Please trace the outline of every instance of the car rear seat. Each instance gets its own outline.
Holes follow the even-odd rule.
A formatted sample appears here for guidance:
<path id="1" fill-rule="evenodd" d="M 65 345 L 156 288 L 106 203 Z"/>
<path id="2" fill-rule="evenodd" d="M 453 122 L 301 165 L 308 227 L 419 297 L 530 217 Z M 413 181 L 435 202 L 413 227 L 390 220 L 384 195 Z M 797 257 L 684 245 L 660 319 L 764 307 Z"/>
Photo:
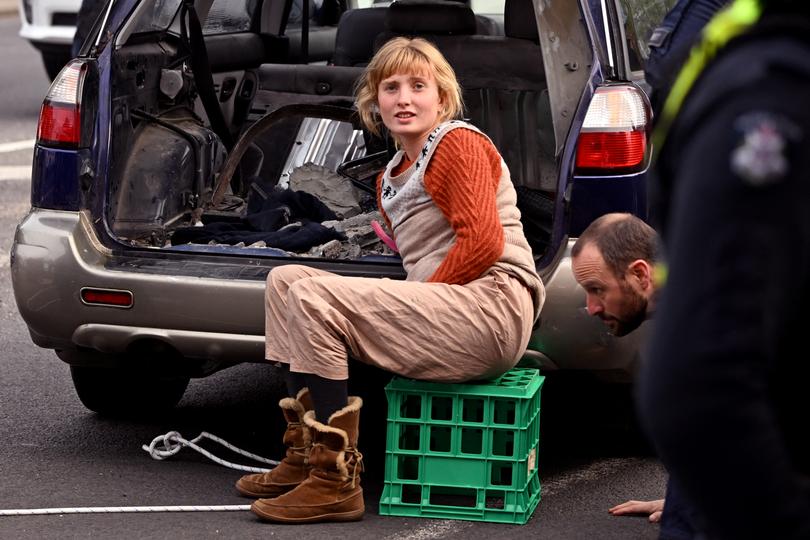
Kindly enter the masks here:
<path id="1" fill-rule="evenodd" d="M 504 14 L 504 36 L 470 36 L 445 53 L 456 70 L 464 92 L 465 104 L 471 121 L 489 135 L 500 151 L 509 167 L 515 185 L 552 193 L 557 189 L 557 170 L 554 152 L 554 139 L 548 90 L 535 14 L 532 0 L 506 0 Z"/>
<path id="2" fill-rule="evenodd" d="M 265 64 L 258 70 L 259 86 L 257 94 L 252 104 L 251 113 L 261 115 L 274 110 L 284 105 L 295 103 L 329 103 L 352 106 L 353 100 L 353 90 L 355 82 L 364 70 L 358 67 L 294 64 Z"/>
<path id="3" fill-rule="evenodd" d="M 380 40 L 385 41 L 394 35 L 422 34 L 463 35 L 471 34 L 486 35 L 504 35 L 502 22 L 486 16 L 474 14 L 466 2 L 451 0 L 399 0 L 387 6 L 374 6 L 367 8 L 348 10 L 342 14 L 337 31 L 333 64 L 343 66 L 365 66 L 379 47 Z M 395 32 L 388 25 L 387 19 L 396 20 L 401 19 L 399 13 L 420 11 L 432 19 L 431 26 L 433 30 L 423 28 L 425 21 L 417 25 L 410 23 L 413 17 L 405 14 L 404 23 L 412 25 L 413 33 L 395 24 Z"/>
<path id="4" fill-rule="evenodd" d="M 387 6 L 373 6 L 368 8 L 356 9 L 349 9 L 343 13 L 338 24 L 332 61 L 335 66 L 366 66 L 373 55 L 375 37 L 385 29 L 385 21 L 388 10 Z"/>
<path id="5" fill-rule="evenodd" d="M 451 0 L 397 0 L 390 5 L 387 11 L 383 31 L 376 36 L 374 43 L 374 51 L 378 50 L 382 44 L 395 36 L 422 36 L 428 38 L 441 48 L 444 41 L 450 43 L 457 38 L 477 34 L 478 29 L 475 14 L 469 6 L 463 3 Z"/>

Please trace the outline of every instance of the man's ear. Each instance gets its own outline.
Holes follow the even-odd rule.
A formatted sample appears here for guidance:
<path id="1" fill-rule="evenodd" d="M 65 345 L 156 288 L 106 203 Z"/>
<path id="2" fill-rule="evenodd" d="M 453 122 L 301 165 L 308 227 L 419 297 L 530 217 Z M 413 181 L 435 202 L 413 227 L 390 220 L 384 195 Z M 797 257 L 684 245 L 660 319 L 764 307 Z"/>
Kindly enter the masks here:
<path id="1" fill-rule="evenodd" d="M 628 273 L 637 279 L 643 290 L 645 290 L 653 286 L 652 277 L 653 268 L 648 262 L 642 259 L 637 259 L 628 265 Z"/>

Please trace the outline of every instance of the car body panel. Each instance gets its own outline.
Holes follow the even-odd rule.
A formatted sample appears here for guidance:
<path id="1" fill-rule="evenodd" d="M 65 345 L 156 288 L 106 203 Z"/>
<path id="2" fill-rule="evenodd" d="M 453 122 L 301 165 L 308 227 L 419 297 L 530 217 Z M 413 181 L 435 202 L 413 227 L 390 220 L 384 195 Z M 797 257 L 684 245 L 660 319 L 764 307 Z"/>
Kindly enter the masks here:
<path id="1" fill-rule="evenodd" d="M 78 184 L 78 175 L 80 156 L 79 152 L 49 148 L 45 148 L 37 145 L 34 152 L 32 173 L 31 198 L 43 207 L 62 210 L 78 210 L 80 203 Z"/>
<path id="2" fill-rule="evenodd" d="M 189 261 L 187 275 L 181 275 L 176 265 L 161 264 L 161 259 L 153 260 L 151 267 L 133 271 L 137 264 L 132 258 L 118 256 L 99 241 L 87 212 L 73 212 L 33 209 L 17 228 L 11 255 L 15 297 L 20 312 L 36 345 L 48 348 L 86 347 L 109 353 L 123 353 L 142 340 L 157 340 L 170 345 L 185 357 L 208 361 L 213 366 L 221 367 L 244 361 L 261 362 L 264 358 L 264 279 L 271 266 L 210 260 Z M 530 349 L 543 353 L 548 358 L 543 367 L 550 369 L 592 369 L 597 364 L 601 370 L 627 374 L 635 368 L 639 335 L 616 338 L 608 333 L 606 327 L 585 312 L 582 291 L 574 280 L 570 268 L 570 248 L 569 244 L 553 272 L 543 276 L 547 294 L 540 325 L 531 338 Z M 131 291 L 134 305 L 128 309 L 82 304 L 79 294 L 83 287 Z M 374 266 L 359 265 L 354 275 L 371 275 Z"/>
<path id="3" fill-rule="evenodd" d="M 94 31 L 102 30 L 95 53 L 86 45 L 83 51 L 98 68 L 98 102 L 93 141 L 89 149 L 69 151 L 37 147 L 31 197 L 35 206 L 18 226 L 12 250 L 12 278 L 16 301 L 35 343 L 53 349 L 87 348 L 107 353 L 124 353 L 145 342 L 166 343 L 183 357 L 200 360 L 200 375 L 243 361 L 263 362 L 264 318 L 264 279 L 273 266 L 294 262 L 311 264 L 340 274 L 400 278 L 405 274 L 397 263 L 366 260 L 335 262 L 291 257 L 260 256 L 261 251 L 209 246 L 181 249 L 135 249 L 117 240 L 103 217 L 109 204 L 106 186 L 115 170 L 111 164 L 117 119 L 112 104 L 112 55 L 127 45 L 127 32 L 144 4 L 136 0 L 119 0 Z M 535 0 L 541 37 L 546 73 L 553 73 L 549 86 L 559 179 L 555 199 L 551 247 L 538 260 L 538 270 L 546 287 L 546 303 L 528 348 L 538 354 L 527 354 L 546 369 L 589 370 L 629 378 L 637 366 L 639 345 L 643 332 L 620 338 L 613 337 L 601 322 L 585 313 L 585 294 L 575 281 L 570 268 L 570 249 L 575 236 L 588 221 L 607 211 L 624 210 L 646 217 L 645 172 L 622 176 L 575 176 L 576 138 L 596 87 L 607 80 L 602 64 L 607 54 L 599 43 L 607 40 L 590 34 L 603 31 L 605 18 L 593 6 L 605 4 L 596 0 L 563 3 Z M 79 292 L 85 287 L 131 291 L 135 301 L 130 309 L 82 304 Z M 550 13 L 550 5 L 564 6 L 559 12 Z"/>
<path id="4" fill-rule="evenodd" d="M 645 220 L 648 218 L 646 168 L 644 172 L 627 175 L 607 177 L 603 176 L 574 176 L 570 198 L 571 206 L 569 229 L 571 236 L 578 236 L 594 219 L 608 212 L 629 212 Z"/>
<path id="5" fill-rule="evenodd" d="M 557 4 L 563 8 L 555 10 L 553 17 L 549 16 L 549 9 L 542 9 L 537 13 L 539 33 L 547 38 L 539 40 L 543 53 L 543 61 L 547 73 L 553 72 L 556 76 L 548 78 L 549 90 L 556 144 L 555 154 L 559 155 L 568 139 L 568 135 L 579 104 L 582 89 L 592 77 L 589 66 L 593 65 L 592 56 L 586 53 L 592 53 L 585 27 L 578 23 L 581 17 L 580 7 L 577 2 L 564 2 Z"/>

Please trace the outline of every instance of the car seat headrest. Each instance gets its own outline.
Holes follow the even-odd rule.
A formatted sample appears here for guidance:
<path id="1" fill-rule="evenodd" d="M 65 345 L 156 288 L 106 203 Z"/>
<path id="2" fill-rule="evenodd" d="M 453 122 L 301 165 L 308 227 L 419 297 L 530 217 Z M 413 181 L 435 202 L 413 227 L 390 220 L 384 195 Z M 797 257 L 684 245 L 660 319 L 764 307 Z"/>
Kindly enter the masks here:
<path id="1" fill-rule="evenodd" d="M 389 5 L 386 21 L 386 28 L 394 34 L 409 35 L 421 35 L 425 34 L 442 35 L 472 35 L 476 33 L 476 20 L 473 10 L 467 5 L 458 1 L 446 0 L 398 0 Z"/>
<path id="2" fill-rule="evenodd" d="M 507 37 L 517 38 L 530 40 L 534 42 L 539 42 L 539 37 L 533 4 L 532 0 L 506 0 L 504 11 L 504 32 Z"/>

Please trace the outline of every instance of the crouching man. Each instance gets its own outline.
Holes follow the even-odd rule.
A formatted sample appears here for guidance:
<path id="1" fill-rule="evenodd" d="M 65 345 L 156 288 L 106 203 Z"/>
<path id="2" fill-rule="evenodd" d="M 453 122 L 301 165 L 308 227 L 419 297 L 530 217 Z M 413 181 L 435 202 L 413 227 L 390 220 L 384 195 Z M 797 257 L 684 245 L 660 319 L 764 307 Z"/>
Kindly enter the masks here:
<path id="1" fill-rule="evenodd" d="M 635 330 L 653 315 L 656 297 L 656 264 L 659 248 L 659 239 L 654 229 L 633 214 L 611 213 L 597 218 L 582 232 L 572 249 L 572 269 L 576 280 L 585 291 L 588 315 L 600 318 L 615 336 L 624 336 Z M 661 539 L 692 538 L 695 534 L 691 509 L 681 497 L 670 479 L 665 500 L 641 501 L 631 500 L 610 508 L 609 512 L 614 515 L 648 514 L 650 522 L 661 522 Z"/>

